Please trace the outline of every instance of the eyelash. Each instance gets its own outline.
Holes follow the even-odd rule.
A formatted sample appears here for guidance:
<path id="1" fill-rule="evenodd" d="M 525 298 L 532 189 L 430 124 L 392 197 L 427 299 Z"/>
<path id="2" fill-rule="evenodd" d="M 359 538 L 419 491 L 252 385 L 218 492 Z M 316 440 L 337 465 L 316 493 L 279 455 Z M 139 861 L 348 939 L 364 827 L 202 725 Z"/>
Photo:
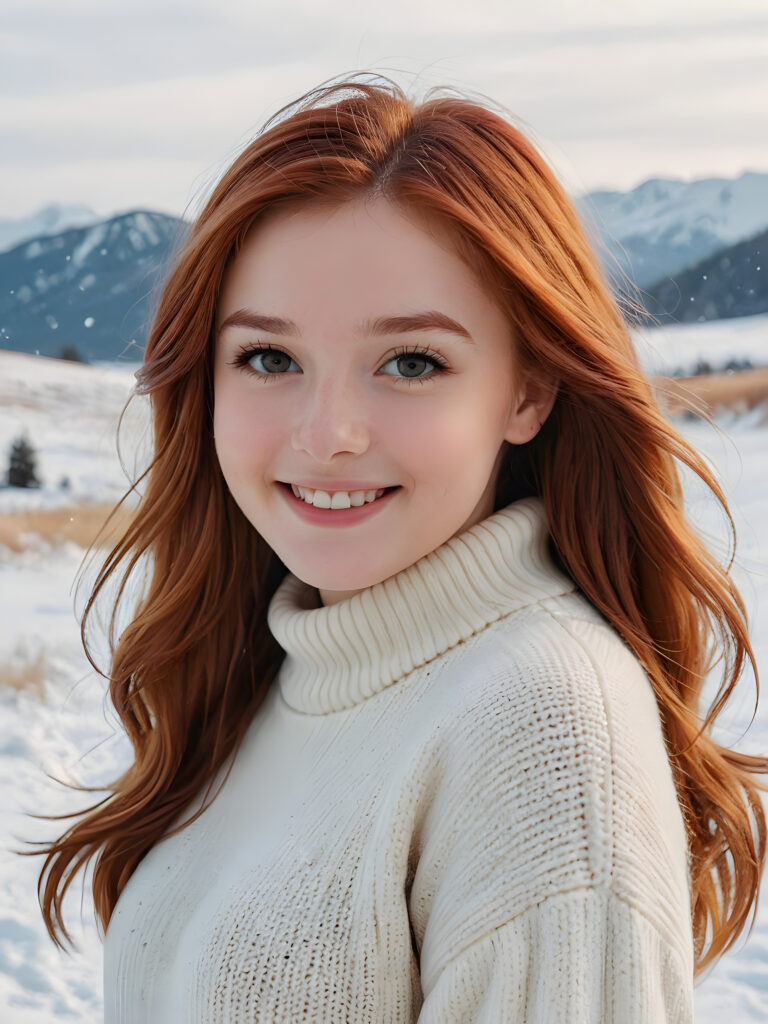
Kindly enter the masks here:
<path id="1" fill-rule="evenodd" d="M 408 378 L 392 376 L 393 380 L 404 381 L 410 384 L 424 384 L 434 379 L 441 374 L 447 371 L 448 364 L 440 355 L 427 348 L 417 346 L 415 347 L 402 347 L 397 349 L 384 365 L 403 356 L 414 355 L 426 358 L 436 366 L 434 371 L 425 376 Z M 256 354 L 271 352 L 282 354 L 288 356 L 286 352 L 268 345 L 255 345 L 242 348 L 235 356 L 231 364 L 253 375 L 266 382 L 270 382 L 288 374 L 280 373 L 266 374 L 256 370 L 248 363 Z"/>

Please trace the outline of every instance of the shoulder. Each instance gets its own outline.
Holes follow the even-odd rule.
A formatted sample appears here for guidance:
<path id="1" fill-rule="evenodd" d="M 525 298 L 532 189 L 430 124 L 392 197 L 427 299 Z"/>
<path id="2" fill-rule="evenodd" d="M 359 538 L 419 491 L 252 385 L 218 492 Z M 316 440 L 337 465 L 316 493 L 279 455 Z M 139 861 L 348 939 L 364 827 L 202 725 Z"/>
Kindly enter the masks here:
<path id="1" fill-rule="evenodd" d="M 516 736 L 552 738 L 552 730 L 580 735 L 590 750 L 608 755 L 621 752 L 623 746 L 634 741 L 640 748 L 652 744 L 662 731 L 659 707 L 651 681 L 632 649 L 614 628 L 581 594 L 573 593 L 540 602 L 494 623 L 469 646 L 446 679 L 440 681 L 440 695 L 451 737 L 457 742 L 478 735 L 513 728 Z M 628 719 L 633 722 L 630 734 L 625 727 Z"/>
<path id="2" fill-rule="evenodd" d="M 417 922 L 431 913 L 440 935 L 485 935 L 496 922 L 542 921 L 536 908 L 559 906 L 560 899 L 595 900 L 602 893 L 613 908 L 621 907 L 685 952 L 690 940 L 690 889 L 687 841 L 653 687 L 637 658 L 616 631 L 582 597 L 571 595 L 532 606 L 489 627 L 433 690 L 439 703 L 439 755 L 428 810 L 416 829 L 418 862 L 410 905 Z M 477 930 L 466 926 L 467 906 Z M 591 904 L 599 916 L 603 903 Z"/>
<path id="3" fill-rule="evenodd" d="M 465 814 L 480 831 L 484 816 L 494 813 L 515 836 L 521 854 L 530 835 L 532 861 L 541 857 L 541 842 L 551 839 L 582 847 L 586 824 L 591 841 L 587 881 L 610 870 L 606 842 L 611 833 L 610 804 L 604 797 L 611 790 L 612 756 L 610 725 L 598 663 L 589 650 L 538 604 L 494 624 L 466 653 L 449 677 L 439 681 L 441 753 L 444 790 L 450 797 L 453 815 Z"/>
<path id="4" fill-rule="evenodd" d="M 462 656 L 454 660 L 451 671 L 439 681 L 439 694 L 448 737 L 459 745 L 480 743 L 491 737 L 501 740 L 508 732 L 533 758 L 538 750 L 567 735 L 582 739 L 588 753 L 610 755 L 614 706 L 620 697 L 650 712 L 658 726 L 658 714 L 652 686 L 638 659 L 612 626 L 581 596 L 575 593 L 537 603 L 495 622 L 469 644 Z"/>
<path id="5" fill-rule="evenodd" d="M 579 594 L 542 602 L 493 626 L 463 660 L 461 673 L 451 680 L 441 716 L 443 779 L 453 805 L 452 816 L 463 813 L 481 829 L 483 815 L 501 818 L 537 877 L 543 872 L 552 886 L 611 884 L 618 875 L 637 895 L 647 880 L 628 880 L 638 848 L 681 889 L 685 883 L 687 843 L 655 694 L 649 679 L 634 653 L 608 622 Z"/>

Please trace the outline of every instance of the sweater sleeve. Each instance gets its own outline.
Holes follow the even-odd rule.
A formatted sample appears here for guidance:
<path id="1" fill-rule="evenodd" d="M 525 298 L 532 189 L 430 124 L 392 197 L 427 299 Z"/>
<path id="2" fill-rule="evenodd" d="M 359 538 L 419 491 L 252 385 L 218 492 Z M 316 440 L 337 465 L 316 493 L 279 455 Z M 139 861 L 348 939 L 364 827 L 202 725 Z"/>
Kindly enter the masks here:
<path id="1" fill-rule="evenodd" d="M 444 965 L 425 996 L 417 1024 L 553 1024 L 693 1024 L 691 985 L 687 968 L 674 949 L 640 911 L 626 904 L 609 889 L 582 888 L 547 898 L 474 942 Z"/>
<path id="2" fill-rule="evenodd" d="M 419 830 L 416 867 L 409 893 L 409 911 L 418 953 L 423 1002 L 419 1024 L 502 1021 L 517 1024 L 688 1024 L 693 1018 L 693 942 L 686 861 L 687 843 L 653 691 L 637 660 L 605 629 L 587 632 L 588 646 L 559 629 L 533 630 L 482 662 L 480 683 L 468 684 L 441 729 L 440 777 Z M 515 659 L 526 658 L 519 671 L 511 672 Z"/>

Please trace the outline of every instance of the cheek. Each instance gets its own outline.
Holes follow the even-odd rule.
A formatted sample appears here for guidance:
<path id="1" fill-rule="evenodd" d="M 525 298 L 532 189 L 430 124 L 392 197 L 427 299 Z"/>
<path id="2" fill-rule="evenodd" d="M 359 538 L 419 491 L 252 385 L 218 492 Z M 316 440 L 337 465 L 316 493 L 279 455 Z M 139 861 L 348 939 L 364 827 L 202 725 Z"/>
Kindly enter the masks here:
<path id="1" fill-rule="evenodd" d="M 464 464 L 468 452 L 472 451 L 478 442 L 477 426 L 457 402 L 424 402 L 418 409 L 414 408 L 403 414 L 391 417 L 386 430 L 387 444 L 396 459 L 406 466 L 416 479 L 430 477 L 441 481 L 456 471 L 457 465 Z"/>
<path id="2" fill-rule="evenodd" d="M 237 387 L 222 387 L 215 390 L 214 395 L 213 427 L 216 452 L 225 476 L 235 475 L 259 464 L 270 449 L 271 439 L 278 432 L 275 417 L 265 415 L 263 404 L 255 401 L 253 394 L 245 394 Z"/>
<path id="3" fill-rule="evenodd" d="M 387 430 L 388 444 L 399 464 L 405 468 L 414 481 L 429 484 L 432 490 L 421 492 L 427 501 L 433 501 L 435 493 L 445 496 L 452 494 L 460 502 L 466 496 L 473 498 L 485 487 L 502 439 L 500 435 L 501 414 L 489 400 L 487 389 L 478 388 L 477 392 L 466 389 L 462 394 L 456 389 L 449 398 L 441 395 L 441 401 L 419 403 L 414 399 L 414 408 L 392 419 Z"/>

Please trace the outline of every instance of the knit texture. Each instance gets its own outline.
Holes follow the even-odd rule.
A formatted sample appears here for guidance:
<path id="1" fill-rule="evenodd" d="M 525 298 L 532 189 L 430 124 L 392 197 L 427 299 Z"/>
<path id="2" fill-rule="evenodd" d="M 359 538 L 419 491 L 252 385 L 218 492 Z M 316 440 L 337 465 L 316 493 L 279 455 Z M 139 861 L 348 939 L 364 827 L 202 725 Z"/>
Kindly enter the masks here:
<path id="1" fill-rule="evenodd" d="M 193 825 L 150 849 L 121 894 L 105 939 L 105 1024 L 239 1024 L 295 1022 L 374 1024 L 690 1024 L 693 1020 L 693 944 L 686 837 L 652 686 L 630 648 L 550 559 L 544 506 L 532 497 L 500 509 L 396 575 L 338 604 L 322 607 L 316 590 L 289 573 L 269 603 L 268 625 L 286 655 L 275 683 L 254 718 L 220 795 Z"/>

